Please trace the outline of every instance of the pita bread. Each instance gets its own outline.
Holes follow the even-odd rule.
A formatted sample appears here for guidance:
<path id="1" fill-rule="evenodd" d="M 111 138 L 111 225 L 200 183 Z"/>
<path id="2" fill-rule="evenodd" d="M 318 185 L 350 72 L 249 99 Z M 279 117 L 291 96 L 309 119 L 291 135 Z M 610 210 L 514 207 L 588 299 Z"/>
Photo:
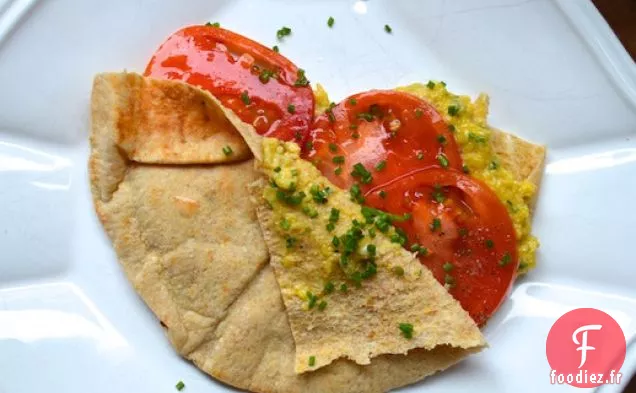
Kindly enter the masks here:
<path id="1" fill-rule="evenodd" d="M 250 157 L 250 152 L 243 140 L 230 124 L 223 112 L 209 94 L 203 94 L 195 87 L 175 81 L 156 80 L 131 73 L 104 73 L 96 76 L 93 88 L 95 100 L 104 100 L 95 104 L 101 107 L 112 106 L 117 115 L 103 119 L 117 122 L 110 127 L 116 131 L 112 136 L 117 146 L 129 160 L 144 163 L 181 164 L 216 163 L 242 161 Z M 232 152 L 229 156 L 222 150 L 228 146 Z"/>
<path id="2" fill-rule="evenodd" d="M 252 160 L 224 165 L 209 165 L 213 160 L 195 165 L 158 165 L 132 161 L 123 148 L 118 145 L 121 106 L 115 93 L 117 82 L 124 76 L 98 77 L 93 88 L 91 146 L 89 165 L 91 189 L 97 214 L 111 240 L 124 271 L 139 294 L 162 323 L 175 350 L 210 375 L 237 388 L 266 393 L 320 393 L 324 392 L 379 393 L 414 382 L 452 365 L 465 357 L 467 351 L 441 346 L 431 350 L 413 349 L 405 355 L 382 355 L 372 359 L 371 364 L 362 366 L 342 358 L 316 371 L 297 375 L 294 370 L 294 341 L 278 285 L 271 267 L 267 264 L 268 256 L 255 211 L 244 188 L 259 177 Z M 197 96 L 211 98 L 208 93 L 195 89 Z M 167 159 L 158 155 L 157 162 Z"/>

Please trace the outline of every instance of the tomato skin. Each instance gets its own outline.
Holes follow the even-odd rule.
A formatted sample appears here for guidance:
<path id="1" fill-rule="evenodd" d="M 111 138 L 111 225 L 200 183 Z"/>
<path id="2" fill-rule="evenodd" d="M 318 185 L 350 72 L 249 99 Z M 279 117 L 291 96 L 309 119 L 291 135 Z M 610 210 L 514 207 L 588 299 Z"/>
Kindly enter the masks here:
<path id="1" fill-rule="evenodd" d="M 445 284 L 448 275 L 454 284 L 450 286 L 449 291 L 479 325 L 483 325 L 498 308 L 504 300 L 514 280 L 518 266 L 517 243 L 512 221 L 505 207 L 493 192 L 485 184 L 458 171 L 431 167 L 417 170 L 402 176 L 385 185 L 373 188 L 365 194 L 367 205 L 395 214 L 412 213 L 412 220 L 394 224 L 404 230 L 410 244 L 420 244 L 429 250 L 428 255 L 420 255 L 421 262 L 428 267 L 439 282 Z M 434 200 L 434 192 L 443 192 L 444 202 Z M 440 219 L 440 228 L 432 229 L 434 218 Z M 378 194 L 383 190 L 387 195 L 384 199 Z M 453 264 L 451 269 L 444 269 L 446 263 Z"/>
<path id="2" fill-rule="evenodd" d="M 313 161 L 325 176 L 334 184 L 345 189 L 360 181 L 350 176 L 354 164 L 361 163 L 373 176 L 372 184 L 360 184 L 363 190 L 385 183 L 399 176 L 416 169 L 432 165 L 440 165 L 438 156 L 441 152 L 448 160 L 449 168 L 462 169 L 462 161 L 455 139 L 440 114 L 427 102 L 411 94 L 389 90 L 373 90 L 350 96 L 315 119 L 310 136 L 312 148 L 304 153 L 305 158 Z M 345 163 L 334 163 L 334 157 L 345 156 Z M 374 168 L 382 161 L 386 161 L 386 165 L 381 171 Z M 341 174 L 334 173 L 341 166 Z"/>
<path id="3" fill-rule="evenodd" d="M 313 93 L 308 83 L 303 86 L 294 86 L 299 76 L 299 69 L 290 61 L 278 53 L 258 43 L 238 34 L 219 27 L 209 26 L 190 26 L 175 32 L 156 51 L 146 68 L 144 75 L 166 79 L 181 80 L 208 90 L 226 106 L 233 110 L 241 120 L 253 125 L 259 134 L 304 144 L 312 121 L 315 103 Z M 265 83 L 259 78 L 264 70 L 275 72 L 276 76 L 270 76 Z M 249 100 L 244 97 L 245 92 Z"/>

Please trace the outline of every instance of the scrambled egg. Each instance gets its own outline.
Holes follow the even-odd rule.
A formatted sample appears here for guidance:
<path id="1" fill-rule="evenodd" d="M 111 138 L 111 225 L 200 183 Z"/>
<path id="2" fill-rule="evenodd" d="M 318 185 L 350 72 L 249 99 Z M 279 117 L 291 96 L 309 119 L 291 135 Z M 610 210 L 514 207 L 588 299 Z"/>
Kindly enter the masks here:
<path id="1" fill-rule="evenodd" d="M 430 82 L 426 85 L 418 83 L 395 89 L 418 96 L 433 105 L 449 125 L 461 150 L 466 172 L 478 179 L 483 181 L 492 189 L 507 208 L 513 222 L 518 241 L 519 273 L 523 274 L 536 265 L 536 252 L 540 242 L 531 234 L 531 212 L 529 204 L 537 190 L 535 185 L 527 180 L 519 181 L 515 179 L 514 173 L 502 166 L 489 141 L 493 132 L 487 125 L 488 97 L 482 93 L 473 101 L 467 96 L 459 96 L 448 92 L 445 82 Z M 318 84 L 315 93 L 317 113 L 322 113 L 329 105 L 329 98 L 322 86 Z"/>

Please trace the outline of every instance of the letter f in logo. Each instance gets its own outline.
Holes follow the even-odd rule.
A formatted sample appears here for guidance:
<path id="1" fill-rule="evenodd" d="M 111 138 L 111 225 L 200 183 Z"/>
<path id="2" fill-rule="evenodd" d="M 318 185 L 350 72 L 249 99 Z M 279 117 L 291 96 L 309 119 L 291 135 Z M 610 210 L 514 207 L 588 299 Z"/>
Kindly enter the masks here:
<path id="1" fill-rule="evenodd" d="M 588 331 L 591 330 L 600 330 L 602 327 L 602 325 L 586 325 L 582 326 L 575 330 L 572 336 L 572 339 L 575 344 L 580 345 L 576 350 L 581 352 L 581 362 L 578 368 L 581 368 L 585 364 L 586 360 L 586 355 L 588 350 L 595 350 L 596 348 L 587 345 Z M 577 335 L 582 332 L 582 338 L 581 342 L 577 339 Z"/>

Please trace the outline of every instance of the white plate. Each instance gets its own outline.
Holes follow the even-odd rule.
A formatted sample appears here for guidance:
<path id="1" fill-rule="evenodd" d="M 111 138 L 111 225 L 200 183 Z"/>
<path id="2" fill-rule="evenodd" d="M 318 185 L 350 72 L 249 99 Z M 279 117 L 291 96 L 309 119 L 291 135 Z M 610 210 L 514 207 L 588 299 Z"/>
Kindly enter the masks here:
<path id="1" fill-rule="evenodd" d="M 491 94 L 491 124 L 549 146 L 548 162 L 534 227 L 542 243 L 538 268 L 516 285 L 511 297 L 485 330 L 491 348 L 444 373 L 404 390 L 445 392 L 465 390 L 495 392 L 575 391 L 568 386 L 550 386 L 544 343 L 551 324 L 564 312 L 575 307 L 598 307 L 616 317 L 628 338 L 636 336 L 636 265 L 633 259 L 636 228 L 636 138 L 636 68 L 588 0 L 334 1 L 188 1 L 70 1 L 0 0 L 0 392 L 173 392 L 176 381 L 183 380 L 189 392 L 219 392 L 229 389 L 205 376 L 173 353 L 158 323 L 126 281 L 91 207 L 86 173 L 89 95 L 93 73 L 109 70 L 143 70 L 147 59 L 168 34 L 184 25 L 215 21 L 268 45 L 275 44 L 275 30 L 286 24 L 294 31 L 280 46 L 283 53 L 307 70 L 310 80 L 323 83 L 335 101 L 353 92 L 434 78 L 446 80 L 452 91 L 474 95 L 481 91 Z M 336 17 L 333 30 L 326 27 L 328 16 Z M 393 34 L 384 33 L 384 24 L 392 25 Z"/>

